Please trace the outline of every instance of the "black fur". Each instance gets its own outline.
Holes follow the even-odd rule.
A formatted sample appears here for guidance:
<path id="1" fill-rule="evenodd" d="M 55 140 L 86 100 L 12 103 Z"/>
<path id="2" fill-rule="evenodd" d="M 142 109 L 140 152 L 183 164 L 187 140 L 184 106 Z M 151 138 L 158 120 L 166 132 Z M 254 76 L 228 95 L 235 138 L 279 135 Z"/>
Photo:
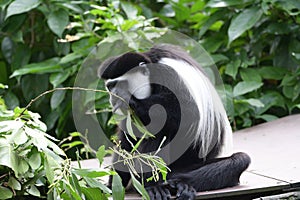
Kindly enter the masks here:
<path id="1" fill-rule="evenodd" d="M 195 199 L 195 191 L 203 191 L 217 189 L 234 186 L 239 184 L 239 178 L 242 172 L 247 169 L 250 163 L 250 159 L 248 155 L 244 153 L 236 153 L 229 157 L 221 158 L 215 158 L 224 142 L 221 132 L 220 141 L 213 146 L 208 154 L 204 158 L 199 157 L 199 146 L 194 146 L 189 140 L 193 140 L 193 129 L 188 129 L 192 126 L 196 124 L 199 117 L 196 107 L 196 102 L 191 99 L 188 90 L 178 74 L 177 74 L 165 65 L 159 65 L 160 69 L 150 72 L 152 78 L 156 79 L 160 77 L 160 72 L 168 75 L 164 76 L 170 78 L 166 81 L 177 86 L 182 94 L 179 100 L 167 87 L 156 84 L 151 84 L 151 96 L 145 99 L 140 100 L 132 96 L 128 104 L 146 126 L 150 123 L 149 109 L 155 104 L 159 104 L 163 106 L 167 113 L 167 117 L 166 122 L 160 132 L 156 133 L 154 138 L 149 138 L 141 143 L 138 150 L 143 153 L 155 151 L 161 143 L 163 136 L 167 137 L 164 146 L 169 144 L 173 140 L 177 133 L 182 119 L 188 118 L 184 124 L 184 128 L 187 132 L 182 137 L 182 145 L 188 145 L 187 149 L 178 159 L 168 164 L 172 172 L 168 172 L 167 183 L 157 182 L 145 182 L 146 187 L 151 199 L 168 199 L 171 193 L 177 196 L 178 199 Z M 197 67 L 198 65 L 188 54 L 175 47 L 167 45 L 153 47 L 150 51 L 143 53 L 127 53 L 109 60 L 104 63 L 100 68 L 100 77 L 104 79 L 112 79 L 118 77 L 139 65 L 140 61 L 148 64 L 157 63 L 161 58 L 166 57 L 185 61 L 191 65 Z M 121 130 L 119 134 L 122 148 L 131 151 L 132 149 L 130 142 L 135 144 L 134 140 L 128 136 L 130 143 L 125 136 L 125 132 Z M 180 143 L 171 144 L 168 151 L 159 155 L 165 160 L 168 161 Z M 127 172 L 117 171 L 122 179 L 123 185 L 126 187 L 131 177 Z M 224 132 L 224 127 L 221 127 L 221 131 Z M 124 167 L 121 163 L 118 167 Z M 146 179 L 149 175 L 145 174 Z"/>

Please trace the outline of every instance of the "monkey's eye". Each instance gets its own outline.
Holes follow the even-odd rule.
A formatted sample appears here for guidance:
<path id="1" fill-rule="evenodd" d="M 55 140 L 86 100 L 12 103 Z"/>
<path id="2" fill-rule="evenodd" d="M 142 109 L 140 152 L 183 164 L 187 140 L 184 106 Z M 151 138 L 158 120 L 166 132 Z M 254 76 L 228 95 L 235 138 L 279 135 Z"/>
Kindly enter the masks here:
<path id="1" fill-rule="evenodd" d="M 144 67 L 146 66 L 146 63 L 145 62 L 141 62 L 140 61 L 139 66 Z"/>

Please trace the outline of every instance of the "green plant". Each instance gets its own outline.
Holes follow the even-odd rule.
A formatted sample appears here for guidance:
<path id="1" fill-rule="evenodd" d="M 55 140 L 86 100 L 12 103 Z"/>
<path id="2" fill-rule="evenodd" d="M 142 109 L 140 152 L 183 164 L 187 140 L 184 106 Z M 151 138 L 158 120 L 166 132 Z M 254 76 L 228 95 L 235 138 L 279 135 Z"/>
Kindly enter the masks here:
<path id="1" fill-rule="evenodd" d="M 3 99 L 0 99 L 0 189 L 2 199 L 19 198 L 26 198 L 26 196 L 47 197 L 49 199 L 56 199 L 60 198 L 67 199 L 107 199 L 111 196 L 115 199 L 124 199 L 125 191 L 122 185 L 120 177 L 113 171 L 109 169 L 82 169 L 80 162 L 78 153 L 78 167 L 71 166 L 71 160 L 67 158 L 63 150 L 52 141 L 58 141 L 45 132 L 47 128 L 45 124 L 39 120 L 40 116 L 27 110 L 31 103 L 25 108 L 17 108 L 13 111 L 7 109 Z M 135 178 L 140 176 L 134 167 L 145 165 L 151 167 L 153 175 L 151 179 L 158 180 L 160 172 L 165 180 L 167 169 L 162 159 L 155 155 L 140 154 L 137 150 L 138 144 L 133 152 L 128 152 L 122 149 L 118 144 L 116 149 L 110 149 L 122 158 L 116 162 L 121 162 L 128 166 L 133 180 L 133 185 L 137 190 L 145 199 L 149 199 L 148 194 L 141 183 Z M 108 153 L 103 146 L 99 147 L 98 151 L 94 151 L 89 145 L 85 136 L 75 131 L 67 138 L 61 141 L 63 148 L 73 148 L 83 144 L 84 146 L 81 150 L 96 155 L 100 168 L 102 164 L 104 156 Z M 128 115 L 128 129 L 132 129 L 132 123 L 143 132 L 148 135 L 150 134 L 136 118 Z M 113 175 L 112 187 L 110 190 L 99 178 Z M 76 142 L 66 143 L 74 137 L 80 137 L 84 142 Z M 36 98 L 30 103 L 35 102 L 44 95 L 55 91 L 54 90 L 43 93 Z M 1 88 L 6 88 L 2 84 Z"/>
<path id="2" fill-rule="evenodd" d="M 8 105 L 8 107 L 12 109 L 17 106 L 25 106 L 29 101 L 45 91 L 53 88 L 62 87 L 73 86 L 77 74 L 83 61 L 97 44 L 101 41 L 104 43 L 113 43 L 116 38 L 115 34 L 121 33 L 128 43 L 129 48 L 134 49 L 137 47 L 134 41 L 133 31 L 145 38 L 155 33 L 159 30 L 151 25 L 153 19 L 147 19 L 140 14 L 140 10 L 131 3 L 115 1 L 107 1 L 105 4 L 100 1 L 60 1 L 52 0 L 48 1 L 40 0 L 19 0 L 11 1 L 9 0 L 0 2 L 0 36 L 1 40 L 0 69 L 0 81 L 10 87 L 2 94 Z M 64 91 L 57 91 L 50 95 L 45 96 L 34 104 L 31 109 L 41 114 L 42 118 L 47 124 L 48 130 L 51 134 L 60 139 L 66 137 L 68 132 L 76 131 L 72 117 L 72 95 Z M 98 114 L 101 125 L 108 135 L 112 135 L 114 131 L 113 127 L 109 126 L 106 119 L 111 117 L 111 113 L 104 112 Z M 108 104 L 106 95 L 97 99 L 96 106 L 105 108 Z"/>
<path id="3" fill-rule="evenodd" d="M 156 4 L 140 1 L 141 7 L 148 7 L 152 9 L 151 16 L 159 16 L 158 25 L 165 25 L 187 34 L 200 42 L 211 55 L 218 67 L 224 83 L 227 95 L 226 108 L 234 128 L 239 129 L 275 119 L 293 113 L 299 113 L 300 97 L 300 55 L 300 35 L 299 31 L 300 25 L 300 3 L 296 0 L 287 1 L 277 0 L 219 0 L 197 1 L 183 0 L 179 1 L 160 1 Z"/>

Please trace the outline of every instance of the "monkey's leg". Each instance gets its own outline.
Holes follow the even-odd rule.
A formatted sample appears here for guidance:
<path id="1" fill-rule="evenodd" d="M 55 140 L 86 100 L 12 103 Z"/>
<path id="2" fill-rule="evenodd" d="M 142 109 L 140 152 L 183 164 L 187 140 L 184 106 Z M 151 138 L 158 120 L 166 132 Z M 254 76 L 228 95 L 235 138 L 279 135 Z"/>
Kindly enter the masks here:
<path id="1" fill-rule="evenodd" d="M 171 186 L 176 187 L 177 191 L 177 196 L 179 197 L 181 196 L 180 191 L 183 191 L 181 195 L 192 197 L 194 191 L 190 189 L 190 194 L 186 194 L 188 190 L 181 190 L 182 184 L 185 187 L 189 187 L 194 188 L 197 192 L 202 191 L 212 190 L 235 186 L 239 184 L 239 179 L 242 172 L 246 170 L 250 163 L 250 158 L 247 154 L 243 153 L 236 153 L 229 157 L 217 159 L 215 162 L 212 162 L 197 169 L 187 172 L 171 174 L 169 181 Z M 180 187 L 177 186 L 180 182 Z"/>

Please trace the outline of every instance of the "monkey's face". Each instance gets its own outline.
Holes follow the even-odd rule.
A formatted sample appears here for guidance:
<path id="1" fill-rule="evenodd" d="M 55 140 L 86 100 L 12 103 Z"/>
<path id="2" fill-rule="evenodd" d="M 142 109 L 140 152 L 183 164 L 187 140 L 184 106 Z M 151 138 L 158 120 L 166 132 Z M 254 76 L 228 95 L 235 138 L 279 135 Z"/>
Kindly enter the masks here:
<path id="1" fill-rule="evenodd" d="M 147 59 L 142 57 L 138 54 L 130 53 L 128 56 L 128 53 L 124 59 L 124 55 L 120 57 L 114 59 L 108 63 L 102 75 L 106 79 L 105 84 L 107 89 L 110 93 L 110 102 L 113 107 L 113 111 L 119 114 L 126 114 L 128 107 L 129 102 L 132 97 L 134 97 L 137 99 L 145 99 L 151 95 L 150 78 L 149 70 L 146 65 Z"/>

